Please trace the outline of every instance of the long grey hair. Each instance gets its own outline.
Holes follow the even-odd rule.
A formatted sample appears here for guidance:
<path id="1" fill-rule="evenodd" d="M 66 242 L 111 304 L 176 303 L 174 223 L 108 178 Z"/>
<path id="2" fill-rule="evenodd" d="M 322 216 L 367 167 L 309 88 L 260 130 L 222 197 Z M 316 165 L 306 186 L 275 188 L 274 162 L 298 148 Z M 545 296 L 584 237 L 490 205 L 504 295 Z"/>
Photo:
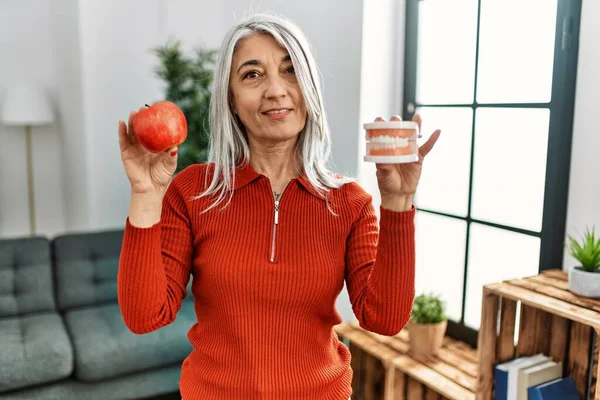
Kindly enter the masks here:
<path id="1" fill-rule="evenodd" d="M 311 46 L 302 30 L 294 23 L 287 18 L 271 13 L 257 13 L 243 20 L 232 27 L 226 35 L 217 56 L 214 71 L 214 85 L 212 91 L 209 120 L 211 136 L 208 162 L 213 164 L 211 183 L 196 198 L 210 195 L 217 197 L 212 205 L 203 211 L 207 211 L 223 201 L 228 194 L 231 199 L 236 167 L 245 166 L 250 160 L 249 147 L 243 125 L 236 119 L 231 104 L 229 84 L 232 57 L 240 41 L 249 36 L 258 33 L 270 34 L 290 55 L 305 102 L 308 116 L 305 127 L 300 133 L 297 143 L 296 152 L 308 180 L 318 192 L 326 198 L 330 189 L 339 187 L 345 183 L 354 181 L 353 178 L 337 176 L 326 167 L 330 163 L 331 147 L 331 139 L 323 103 L 320 75 Z"/>

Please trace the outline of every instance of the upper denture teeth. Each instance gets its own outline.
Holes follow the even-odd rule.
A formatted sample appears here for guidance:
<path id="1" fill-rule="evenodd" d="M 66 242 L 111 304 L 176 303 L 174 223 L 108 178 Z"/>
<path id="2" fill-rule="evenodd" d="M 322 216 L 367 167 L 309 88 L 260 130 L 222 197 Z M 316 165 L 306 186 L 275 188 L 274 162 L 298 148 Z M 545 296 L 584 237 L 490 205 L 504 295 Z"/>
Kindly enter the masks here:
<path id="1" fill-rule="evenodd" d="M 288 111 L 288 109 L 279 109 L 281 110 L 277 110 L 267 111 L 266 114 L 280 114 Z"/>
<path id="2" fill-rule="evenodd" d="M 370 138 L 369 141 L 378 147 L 384 148 L 399 147 L 407 147 L 409 143 L 408 137 L 406 138 L 395 136 L 388 136 L 382 135 L 384 136 L 375 136 Z"/>

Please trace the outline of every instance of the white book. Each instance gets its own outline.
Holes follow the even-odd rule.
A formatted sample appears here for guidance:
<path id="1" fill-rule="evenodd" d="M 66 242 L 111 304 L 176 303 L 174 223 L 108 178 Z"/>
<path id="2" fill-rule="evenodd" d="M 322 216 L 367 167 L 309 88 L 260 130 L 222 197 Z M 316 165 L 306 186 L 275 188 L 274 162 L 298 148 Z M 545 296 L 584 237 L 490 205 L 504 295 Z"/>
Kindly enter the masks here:
<path id="1" fill-rule="evenodd" d="M 509 365 L 507 375 L 507 400 L 518 400 L 518 374 L 521 369 L 536 365 L 546 361 L 551 360 L 551 358 L 547 356 L 542 353 L 537 354 L 530 357 L 524 358 L 519 362 Z"/>
<path id="2" fill-rule="evenodd" d="M 534 386 L 562 377 L 562 362 L 557 362 L 551 360 L 528 367 L 518 370 L 517 386 L 518 386 L 517 400 L 528 400 L 528 388 Z"/>

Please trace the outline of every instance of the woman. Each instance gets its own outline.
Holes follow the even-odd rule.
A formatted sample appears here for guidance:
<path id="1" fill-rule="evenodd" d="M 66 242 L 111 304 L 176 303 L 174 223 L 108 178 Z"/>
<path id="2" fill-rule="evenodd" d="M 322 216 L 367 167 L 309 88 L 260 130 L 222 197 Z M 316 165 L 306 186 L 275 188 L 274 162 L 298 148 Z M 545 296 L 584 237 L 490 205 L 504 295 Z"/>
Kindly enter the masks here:
<path id="1" fill-rule="evenodd" d="M 371 196 L 349 178 L 337 176 L 328 170 L 330 139 L 316 65 L 309 45 L 302 32 L 291 21 L 261 13 L 235 25 L 226 36 L 215 65 L 211 115 L 211 143 L 209 163 L 190 166 L 171 179 L 177 164 L 176 147 L 158 155 L 147 152 L 137 143 L 131 122 L 135 112 L 131 112 L 128 125 L 119 120 L 120 147 L 123 163 L 131 185 L 131 203 L 126 223 L 118 279 L 118 297 L 125 323 L 134 333 L 146 333 L 160 328 L 174 321 L 191 275 L 197 322 L 187 334 L 194 348 L 182 365 L 180 392 L 185 400 L 278 399 L 347 399 L 351 393 L 350 353 L 331 328 L 342 321 L 334 305 L 345 281 L 354 313 L 364 328 L 385 335 L 397 334 L 408 320 L 414 295 L 414 197 L 422 163 L 377 166 L 376 174 L 381 195 L 381 221 L 377 220 Z M 419 152 L 425 157 L 439 136 L 437 130 Z"/>

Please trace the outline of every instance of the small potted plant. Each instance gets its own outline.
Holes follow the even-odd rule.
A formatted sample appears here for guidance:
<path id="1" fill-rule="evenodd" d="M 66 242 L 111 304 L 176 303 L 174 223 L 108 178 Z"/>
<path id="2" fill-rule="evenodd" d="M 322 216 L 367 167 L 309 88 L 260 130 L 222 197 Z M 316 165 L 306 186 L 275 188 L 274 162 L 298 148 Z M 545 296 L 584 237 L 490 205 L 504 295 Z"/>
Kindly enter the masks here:
<path id="1" fill-rule="evenodd" d="M 595 237 L 595 227 L 591 231 L 587 227 L 581 241 L 576 240 L 572 236 L 568 235 L 568 245 L 570 254 L 580 263 L 570 268 L 568 280 L 570 291 L 576 294 L 587 297 L 596 298 L 600 298 L 600 238 Z"/>
<path id="2" fill-rule="evenodd" d="M 441 347 L 446 332 L 447 324 L 447 316 L 445 312 L 445 305 L 438 295 L 424 293 L 415 297 L 412 310 L 411 317 L 407 325 L 409 335 L 410 355 L 414 357 L 433 355 L 437 355 Z"/>

